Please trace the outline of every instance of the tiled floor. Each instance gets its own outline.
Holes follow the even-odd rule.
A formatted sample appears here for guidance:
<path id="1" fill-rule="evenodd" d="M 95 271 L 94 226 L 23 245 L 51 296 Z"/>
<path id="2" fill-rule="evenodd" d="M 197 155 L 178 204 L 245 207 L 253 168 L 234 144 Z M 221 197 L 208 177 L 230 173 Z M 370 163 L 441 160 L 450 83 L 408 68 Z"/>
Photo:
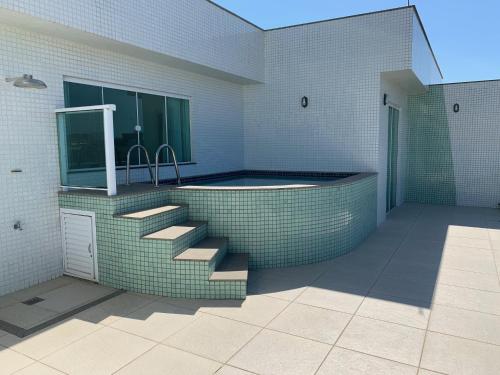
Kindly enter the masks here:
<path id="1" fill-rule="evenodd" d="M 209 374 L 228 375 L 263 374 L 368 374 L 373 375 L 500 374 L 500 289 L 498 268 L 500 264 L 500 211 L 491 209 L 458 208 L 415 205 L 405 205 L 392 213 L 386 223 L 353 253 L 330 262 L 295 268 L 252 272 L 247 301 L 221 301 L 178 300 L 131 294 L 123 294 L 23 340 L 0 331 L 0 374 Z M 4 298 L 4 306 L 10 303 Z"/>
<path id="2" fill-rule="evenodd" d="M 11 329 L 21 336 L 36 331 L 37 326 L 43 325 L 48 322 L 52 322 L 66 316 L 65 314 L 83 307 L 90 303 L 94 303 L 120 292 L 113 289 L 98 285 L 92 282 L 64 276 L 38 285 L 33 287 L 0 297 L 0 329 L 9 330 L 5 325 L 9 325 Z M 34 298 L 39 298 L 38 302 L 34 304 L 26 304 L 26 302 Z"/>

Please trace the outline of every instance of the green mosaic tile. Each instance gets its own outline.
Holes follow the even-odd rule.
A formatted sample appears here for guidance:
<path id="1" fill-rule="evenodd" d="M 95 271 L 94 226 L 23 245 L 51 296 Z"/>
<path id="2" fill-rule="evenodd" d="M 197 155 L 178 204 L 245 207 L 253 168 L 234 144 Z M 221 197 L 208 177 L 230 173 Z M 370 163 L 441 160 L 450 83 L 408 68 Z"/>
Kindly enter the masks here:
<path id="1" fill-rule="evenodd" d="M 226 252 L 249 253 L 251 268 L 277 267 L 290 266 L 318 262 L 344 254 L 351 250 L 376 228 L 377 182 L 374 174 L 354 182 L 321 188 L 258 190 L 198 190 L 176 189 L 113 197 L 96 196 L 89 194 L 60 194 L 59 201 L 62 207 L 94 211 L 96 216 L 99 280 L 102 284 L 135 292 L 183 298 L 243 299 L 246 295 L 246 281 L 209 281 L 209 277 Z M 208 236 L 228 238 L 229 244 L 212 262 L 174 261 L 176 255 Z M 188 220 L 207 221 L 207 224 L 174 241 L 143 239 L 142 235 Z M 189 206 L 140 221 L 116 217 L 117 214 L 156 207 L 167 204 L 184 204 Z"/>
<path id="2" fill-rule="evenodd" d="M 406 201 L 431 204 L 456 205 L 456 194 L 455 179 L 450 137 L 449 123 L 445 109 L 446 105 L 442 86 L 430 86 L 429 91 L 424 94 L 409 96 L 408 103 L 409 126 L 408 137 L 408 161 L 406 195 Z"/>

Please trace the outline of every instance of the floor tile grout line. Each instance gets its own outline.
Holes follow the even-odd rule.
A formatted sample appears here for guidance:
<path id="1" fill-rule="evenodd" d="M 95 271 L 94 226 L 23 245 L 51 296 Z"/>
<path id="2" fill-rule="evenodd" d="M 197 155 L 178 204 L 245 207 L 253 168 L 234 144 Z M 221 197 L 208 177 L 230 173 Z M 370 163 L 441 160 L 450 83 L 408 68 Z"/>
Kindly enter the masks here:
<path id="1" fill-rule="evenodd" d="M 498 283 L 500 284 L 500 272 L 496 259 L 495 252 L 493 249 L 493 242 L 491 238 L 490 232 L 488 232 L 488 242 L 489 240 L 491 254 L 493 258 L 493 263 L 496 271 Z"/>
<path id="2" fill-rule="evenodd" d="M 397 248 L 396 248 L 380 273 L 379 276 L 372 285 L 367 294 L 368 296 L 378 281 L 382 276 L 385 270 L 392 260 L 393 260 L 394 256 L 411 233 L 417 224 L 424 211 L 423 207 L 416 216 L 409 230 L 405 235 Z M 364 297 L 363 301 L 358 307 L 355 312 L 355 315 L 357 315 L 358 311 L 365 299 Z M 421 349 L 420 347 L 420 357 L 422 356 L 424 344 L 423 342 Z M 424 341 L 425 343 L 425 333 L 424 335 Z M 419 361 L 418 367 L 420 366 L 420 362 Z"/>
<path id="3" fill-rule="evenodd" d="M 418 366 L 413 365 L 395 360 L 379 356 L 374 354 L 368 353 L 358 350 L 346 347 L 336 344 L 333 348 L 338 348 L 344 350 L 349 351 L 368 356 L 399 364 L 414 368 L 414 369 L 418 370 Z"/>
<path id="4" fill-rule="evenodd" d="M 444 332 L 437 331 L 435 330 L 429 329 L 425 332 L 435 333 L 451 337 L 457 338 L 463 340 L 472 341 L 477 343 L 489 345 L 497 347 L 500 347 L 500 343 L 497 344 L 472 338 L 468 337 L 459 336 L 457 335 Z"/>
<path id="5" fill-rule="evenodd" d="M 230 361 L 247 346 L 252 341 L 272 323 L 279 316 L 288 309 L 288 307 L 308 289 L 306 286 L 292 301 L 286 301 L 287 303 L 282 310 L 265 325 L 247 342 L 226 361 L 225 364 L 229 364 Z M 316 278 L 312 279 L 313 280 L 308 283 L 312 283 L 320 278 L 327 271 L 326 267 L 320 271 Z M 326 359 L 330 350 L 325 357 Z M 306 338 L 300 337 L 304 340 Z M 321 367 L 321 363 L 318 368 Z M 267 298 L 272 298 L 271 296 Z"/>
<path id="6" fill-rule="evenodd" d="M 69 375 L 67 372 L 63 371 L 45 363 L 43 363 L 39 361 L 35 361 L 27 366 L 26 366 L 21 369 L 16 370 L 12 375 L 18 374 L 19 372 L 24 370 L 27 368 L 36 364 L 40 364 L 40 365 L 48 367 L 60 373 L 65 375 Z"/>
<path id="7" fill-rule="evenodd" d="M 61 348 L 59 348 L 39 358 L 40 359 L 36 360 L 42 363 L 45 364 L 45 363 L 41 361 L 52 355 L 62 350 L 63 350 L 79 341 L 91 335 L 100 331 L 104 328 L 106 328 L 104 326 L 100 326 L 98 329 L 88 333 L 83 336 L 78 338 L 78 339 L 72 341 L 63 347 Z"/>
<path id="8" fill-rule="evenodd" d="M 429 328 L 431 321 L 433 313 L 433 307 L 435 306 L 436 288 L 435 288 L 433 292 L 433 295 L 431 301 L 431 305 L 429 315 L 429 317 L 427 321 L 423 343 L 418 365 L 419 369 L 422 367 L 422 362 L 424 354 L 425 347 L 427 340 L 430 331 Z M 436 281 L 436 283 L 439 279 L 441 269 L 439 269 L 438 277 Z M 443 252 L 445 251 L 446 247 L 446 240 L 445 240 Z M 449 228 L 449 223 L 448 226 Z"/>
<path id="9" fill-rule="evenodd" d="M 490 315 L 495 316 L 500 316 L 500 313 L 485 312 L 485 311 L 478 310 L 467 308 L 457 306 L 452 304 L 442 303 L 437 303 L 433 302 L 433 306 L 436 305 L 450 307 L 466 311 L 481 313 Z"/>
<path id="10" fill-rule="evenodd" d="M 159 343 L 155 343 L 155 345 L 154 345 L 150 348 L 133 359 L 125 363 L 124 365 L 120 367 L 115 371 L 111 373 L 113 375 L 117 373 L 129 365 L 145 355 L 147 353 L 151 352 L 152 350 L 160 345 Z"/>
<path id="11" fill-rule="evenodd" d="M 436 373 L 436 374 L 441 375 L 450 375 L 439 371 L 433 370 L 427 368 L 421 367 L 419 367 L 418 370 L 423 370 Z"/>
<path id="12" fill-rule="evenodd" d="M 175 336 L 178 333 L 182 331 L 195 323 L 199 318 L 192 322 L 187 326 L 177 331 L 173 334 L 164 339 L 160 344 L 163 345 L 192 354 L 214 361 L 221 363 L 225 365 L 230 358 L 224 362 L 211 358 L 205 356 L 198 353 L 195 353 L 165 342 L 165 340 Z M 259 326 L 244 322 L 235 320 L 220 316 L 206 313 L 202 311 L 197 310 L 200 314 L 204 314 L 209 316 L 227 320 L 238 323 L 244 324 L 258 329 L 255 334 L 251 337 L 243 344 L 241 348 L 245 346 L 260 332 L 261 332 L 264 327 Z"/>
<path id="13" fill-rule="evenodd" d="M 359 309 L 364 302 L 367 296 L 373 288 L 374 284 L 375 285 L 394 256 L 394 255 L 401 246 L 405 239 L 411 231 L 410 229 L 401 240 L 400 244 L 395 249 L 387 261 L 385 265 L 381 270 L 369 289 L 368 290 L 360 303 L 352 315 L 350 319 L 341 332 L 337 338 L 337 339 L 313 375 L 316 375 L 325 362 L 328 357 L 332 351 L 337 345 L 339 341 L 345 332 L 347 328 L 351 323 L 355 316 L 357 316 Z M 411 227 L 413 227 L 417 221 L 421 213 L 419 213 L 415 219 Z"/>
<path id="14" fill-rule="evenodd" d="M 69 343 L 62 348 L 57 349 L 46 355 L 41 357 L 38 361 L 41 363 L 46 364 L 40 361 L 54 354 L 59 351 L 64 349 L 89 336 L 100 331 L 105 328 L 112 328 L 112 327 L 105 325 L 101 325 L 103 324 L 89 322 L 90 324 L 94 324 L 100 328 L 88 333 L 77 339 Z M 149 301 L 151 302 L 146 304 L 141 307 L 142 308 L 154 302 L 155 301 Z M 76 318 L 74 316 L 67 319 L 67 320 Z M 131 312 L 131 313 L 126 316 L 128 316 L 134 312 Z M 29 336 L 26 337 L 29 338 Z"/>
<path id="15" fill-rule="evenodd" d="M 440 282 L 440 284 L 449 286 L 454 287 L 466 289 L 475 291 L 490 292 L 488 293 L 500 294 L 500 288 L 499 286 L 499 291 L 494 291 L 485 289 L 475 288 L 467 286 L 460 285 L 444 282 Z M 491 275 L 489 276 L 495 276 L 493 275 L 489 274 Z"/>
<path id="16" fill-rule="evenodd" d="M 12 347 L 6 347 L 5 348 L 27 357 L 33 360 L 41 363 L 45 365 L 45 363 L 41 362 L 42 360 L 51 355 L 63 349 L 88 336 L 100 330 L 106 326 L 97 325 L 99 326 L 99 328 L 80 337 L 70 342 L 63 347 L 55 350 L 37 359 L 27 354 L 15 349 L 11 346 Z M 21 338 L 21 340 L 27 339 L 31 338 L 28 335 L 27 337 Z M 4 347 L 5 346 L 0 345 L 0 347 Z M 17 345 L 18 344 L 13 344 L 13 346 Z"/>

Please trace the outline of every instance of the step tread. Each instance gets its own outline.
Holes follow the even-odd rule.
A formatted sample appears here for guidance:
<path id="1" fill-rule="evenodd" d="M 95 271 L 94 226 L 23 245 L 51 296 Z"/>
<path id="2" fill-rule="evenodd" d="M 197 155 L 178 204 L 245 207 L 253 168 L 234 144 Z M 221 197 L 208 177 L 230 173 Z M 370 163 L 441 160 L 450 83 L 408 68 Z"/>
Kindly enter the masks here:
<path id="1" fill-rule="evenodd" d="M 227 254 L 222 262 L 212 274 L 209 281 L 246 281 L 248 278 L 248 254 L 238 254 L 235 253 L 231 254 Z"/>
<path id="2" fill-rule="evenodd" d="M 206 225 L 206 222 L 194 221 L 186 221 L 184 223 L 168 227 L 158 231 L 151 233 L 142 237 L 145 239 L 166 240 L 173 240 L 177 239 L 198 228 Z"/>
<path id="3" fill-rule="evenodd" d="M 192 247 L 187 249 L 175 257 L 174 256 L 174 260 L 191 261 L 204 261 L 208 262 L 212 260 L 223 247 L 227 245 L 227 238 L 213 238 L 209 237 L 201 241 Z"/>
<path id="4" fill-rule="evenodd" d="M 182 205 L 166 205 L 164 206 L 158 207 L 150 209 L 130 212 L 121 214 L 115 216 L 121 218 L 134 219 L 139 220 L 154 216 L 163 213 L 173 211 L 186 206 Z"/>

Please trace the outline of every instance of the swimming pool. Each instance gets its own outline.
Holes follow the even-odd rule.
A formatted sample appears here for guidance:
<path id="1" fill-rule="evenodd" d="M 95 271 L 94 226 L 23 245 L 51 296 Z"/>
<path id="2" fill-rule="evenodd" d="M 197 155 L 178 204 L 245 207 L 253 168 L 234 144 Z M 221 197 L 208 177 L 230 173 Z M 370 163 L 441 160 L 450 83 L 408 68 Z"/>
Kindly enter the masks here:
<path id="1" fill-rule="evenodd" d="M 248 254 L 248 266 L 252 269 L 294 266 L 322 261 L 342 255 L 352 250 L 375 229 L 377 216 L 377 175 L 373 173 L 346 173 L 258 171 L 238 171 L 224 174 L 184 177 L 182 186 L 166 183 L 156 189 L 147 183 L 120 187 L 118 195 L 110 197 L 100 192 L 78 191 L 60 192 L 59 203 L 61 208 L 94 212 L 96 220 L 96 242 L 98 253 L 99 282 L 108 286 L 137 292 L 184 298 L 246 298 L 246 280 L 211 281 L 209 275 L 227 254 L 238 253 Z M 176 260 L 176 255 L 210 237 L 225 241 L 224 249 L 212 262 Z M 163 232 L 172 225 L 187 228 L 195 222 L 197 228 L 172 239 L 146 239 L 147 235 Z M 172 211 L 160 211 L 140 219 L 124 219 L 122 214 L 162 208 L 167 205 L 178 207 Z"/>
<path id="2" fill-rule="evenodd" d="M 168 190 L 168 201 L 188 205 L 190 219 L 207 222 L 209 235 L 213 237 L 224 237 L 229 240 L 229 252 L 249 254 L 249 266 L 254 269 L 293 266 L 326 260 L 349 252 L 369 234 L 376 226 L 376 173 L 362 173 L 354 174 L 302 172 L 265 172 L 244 171 L 228 175 L 204 176 L 184 179 L 182 186 L 172 186 Z"/>
<path id="3" fill-rule="evenodd" d="M 330 184 L 342 178 L 343 177 L 325 177 L 321 178 L 317 177 L 299 177 L 277 176 L 271 176 L 257 175 L 255 176 L 237 176 L 228 178 L 207 180 L 184 184 L 187 186 L 207 186 L 230 187 L 276 187 L 280 186 L 285 187 L 310 187 Z"/>

